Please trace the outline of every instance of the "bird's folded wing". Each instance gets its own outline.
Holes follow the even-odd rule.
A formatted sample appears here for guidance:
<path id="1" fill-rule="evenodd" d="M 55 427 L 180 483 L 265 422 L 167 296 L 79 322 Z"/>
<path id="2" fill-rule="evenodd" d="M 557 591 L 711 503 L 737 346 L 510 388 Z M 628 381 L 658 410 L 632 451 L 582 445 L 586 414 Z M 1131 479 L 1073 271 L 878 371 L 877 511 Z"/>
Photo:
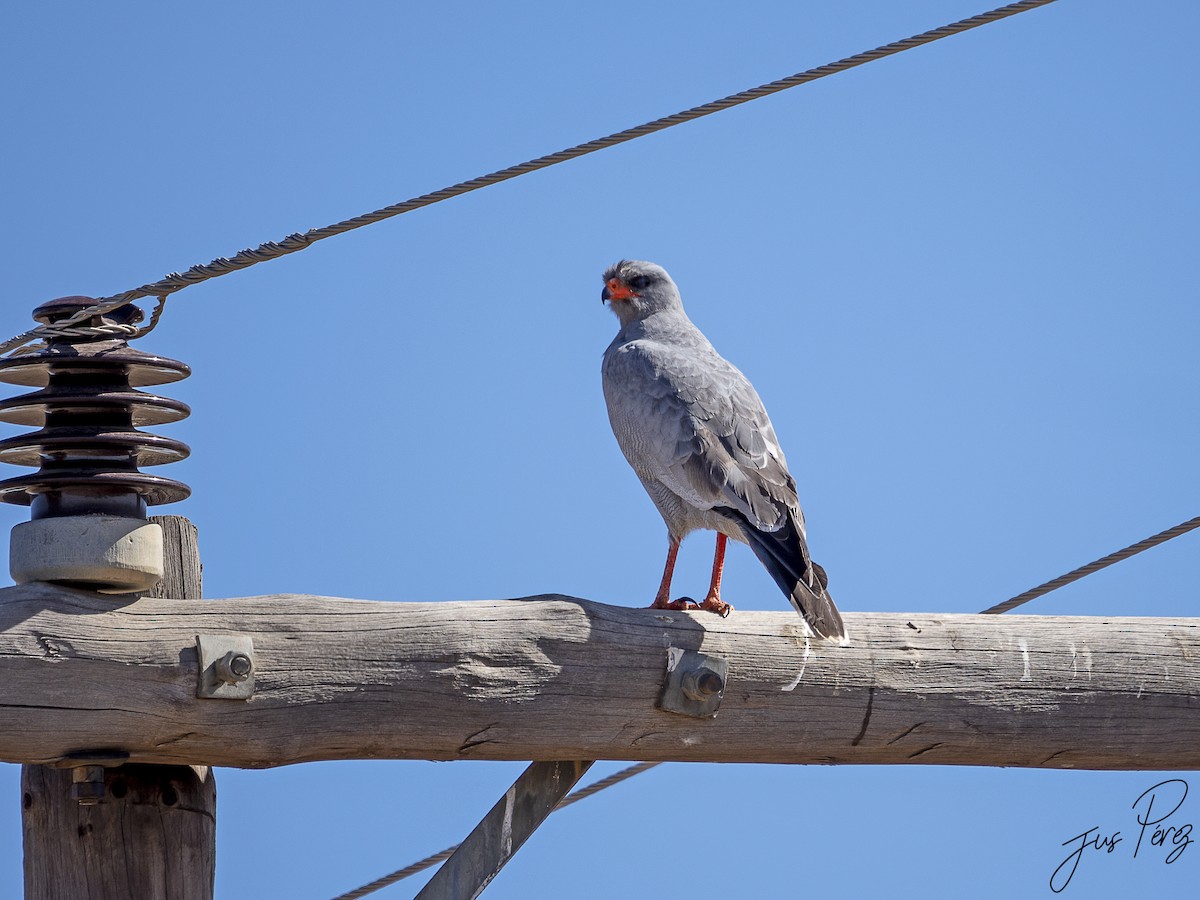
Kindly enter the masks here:
<path id="1" fill-rule="evenodd" d="M 789 509 L 802 530 L 803 526 L 794 484 L 767 413 L 752 384 L 734 367 L 718 355 L 673 354 L 670 348 L 639 342 L 624 346 L 606 361 L 604 384 L 613 426 L 631 463 L 672 490 L 686 502 L 699 509 L 730 506 L 740 511 L 755 528 L 773 532 L 784 525 Z"/>

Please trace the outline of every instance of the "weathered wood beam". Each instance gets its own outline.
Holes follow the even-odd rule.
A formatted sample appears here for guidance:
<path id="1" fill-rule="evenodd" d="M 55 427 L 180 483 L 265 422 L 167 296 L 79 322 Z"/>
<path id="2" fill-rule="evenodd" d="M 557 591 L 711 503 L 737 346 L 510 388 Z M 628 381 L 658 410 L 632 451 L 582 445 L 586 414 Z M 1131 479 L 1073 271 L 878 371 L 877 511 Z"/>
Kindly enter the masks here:
<path id="1" fill-rule="evenodd" d="M 49 763 L 81 749 L 126 749 L 135 762 L 261 767 L 327 759 L 616 759 L 783 763 L 960 764 L 1099 769 L 1200 769 L 1200 619 L 1172 619 L 851 613 L 846 618 L 854 645 L 843 649 L 803 638 L 793 613 L 738 612 L 725 621 L 709 614 L 630 609 L 557 596 L 491 602 L 385 603 L 285 595 L 196 602 L 144 598 L 133 602 L 39 584 L 0 590 L 0 760 Z M 699 651 L 728 660 L 728 682 L 717 717 L 702 720 L 661 711 L 655 704 L 664 682 L 668 646 Z M 197 633 L 241 633 L 254 638 L 256 688 L 250 701 L 196 699 Z"/>

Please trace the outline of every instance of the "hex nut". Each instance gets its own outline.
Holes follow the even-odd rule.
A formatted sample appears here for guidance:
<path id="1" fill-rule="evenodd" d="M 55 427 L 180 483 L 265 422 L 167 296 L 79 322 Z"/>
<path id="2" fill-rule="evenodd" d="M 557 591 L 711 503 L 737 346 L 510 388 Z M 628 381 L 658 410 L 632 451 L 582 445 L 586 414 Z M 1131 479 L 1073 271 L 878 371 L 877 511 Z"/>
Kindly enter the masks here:
<path id="1" fill-rule="evenodd" d="M 88 806 L 95 805 L 104 799 L 106 791 L 105 784 L 105 768 L 100 765 L 85 765 L 72 768 L 72 775 L 71 798 L 75 800 L 82 806 Z"/>
<path id="2" fill-rule="evenodd" d="M 720 674 L 706 666 L 686 673 L 683 677 L 681 684 L 681 688 L 684 694 L 694 700 L 703 701 L 721 693 L 725 688 L 724 680 Z"/>
<path id="3" fill-rule="evenodd" d="M 231 650 L 214 664 L 216 676 L 223 682 L 227 684 L 235 684 L 243 682 L 248 679 L 253 669 L 252 660 L 246 653 Z"/>

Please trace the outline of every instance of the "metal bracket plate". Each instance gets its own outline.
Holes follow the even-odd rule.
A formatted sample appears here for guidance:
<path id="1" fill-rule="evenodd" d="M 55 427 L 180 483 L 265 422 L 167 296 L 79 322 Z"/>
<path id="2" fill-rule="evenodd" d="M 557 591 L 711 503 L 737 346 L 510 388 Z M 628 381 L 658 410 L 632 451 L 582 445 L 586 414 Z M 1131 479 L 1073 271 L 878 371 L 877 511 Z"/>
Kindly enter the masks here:
<path id="1" fill-rule="evenodd" d="M 196 696 L 205 699 L 247 700 L 253 695 L 255 685 L 253 640 L 249 635 L 227 635 L 196 635 L 196 642 L 199 659 L 199 667 Z"/>
<path id="2" fill-rule="evenodd" d="M 728 661 L 724 658 L 708 655 L 695 651 L 672 647 L 667 649 L 667 677 L 662 694 L 657 705 L 662 710 L 700 718 L 711 718 L 716 716 L 728 678 Z"/>

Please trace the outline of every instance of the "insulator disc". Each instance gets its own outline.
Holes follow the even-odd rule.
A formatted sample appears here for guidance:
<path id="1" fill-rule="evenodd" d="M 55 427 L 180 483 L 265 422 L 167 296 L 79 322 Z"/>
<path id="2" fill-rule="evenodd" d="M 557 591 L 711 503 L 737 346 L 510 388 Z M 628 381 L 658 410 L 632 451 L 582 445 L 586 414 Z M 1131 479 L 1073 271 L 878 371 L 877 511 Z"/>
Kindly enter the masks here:
<path id="1" fill-rule="evenodd" d="M 29 505 L 36 493 L 55 491 L 134 493 L 141 495 L 147 505 L 158 505 L 180 501 L 191 495 L 190 488 L 183 483 L 158 476 L 135 472 L 105 472 L 82 468 L 78 470 L 68 470 L 49 472 L 43 471 L 16 478 L 0 481 L 0 502 Z"/>
<path id="2" fill-rule="evenodd" d="M 46 414 L 117 415 L 128 410 L 132 415 L 132 424 L 137 427 L 170 423 L 182 420 L 190 414 L 189 406 L 181 401 L 138 391 L 100 390 L 93 392 L 57 386 L 44 390 L 0 401 L 0 421 L 14 424 L 40 427 L 46 425 Z"/>
<path id="3" fill-rule="evenodd" d="M 188 377 L 191 373 L 190 367 L 179 361 L 142 352 L 117 344 L 114 349 L 88 355 L 66 355 L 57 347 L 26 356 L 0 360 L 0 381 L 24 386 L 45 387 L 49 382 L 49 374 L 83 375 L 93 371 L 110 377 L 114 369 L 119 373 L 123 368 L 128 374 L 128 383 L 134 388 L 175 382 Z"/>
<path id="4" fill-rule="evenodd" d="M 140 432 L 129 429 L 112 429 L 81 427 L 67 428 L 57 427 L 33 433 L 21 435 L 0 441 L 0 462 L 38 467 L 48 460 L 60 462 L 111 460 L 128 462 L 138 466 L 159 465 L 180 461 L 190 456 L 190 448 L 182 442 L 159 435 Z"/>

